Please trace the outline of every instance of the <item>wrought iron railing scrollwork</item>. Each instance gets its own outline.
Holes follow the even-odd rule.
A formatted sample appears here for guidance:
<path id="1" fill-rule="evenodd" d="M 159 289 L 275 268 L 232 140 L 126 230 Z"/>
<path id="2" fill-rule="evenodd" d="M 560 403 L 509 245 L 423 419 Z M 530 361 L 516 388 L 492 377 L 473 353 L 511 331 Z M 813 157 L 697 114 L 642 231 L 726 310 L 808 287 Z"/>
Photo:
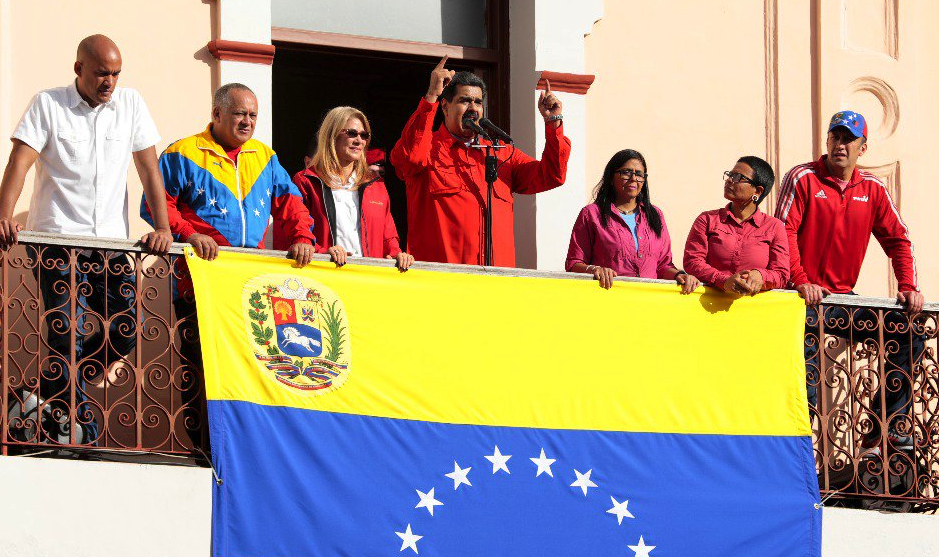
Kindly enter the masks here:
<path id="1" fill-rule="evenodd" d="M 903 503 L 906 510 L 932 510 L 939 506 L 939 369 L 937 365 L 937 327 L 939 323 L 939 304 L 928 304 L 924 311 L 912 316 L 890 300 L 861 298 L 854 296 L 831 296 L 818 310 L 807 312 L 805 335 L 806 368 L 817 473 L 822 494 L 837 494 L 840 499 L 864 501 L 867 507 L 878 508 L 877 503 L 887 501 Z M 817 392 L 817 401 L 812 405 L 812 391 Z"/>
<path id="2" fill-rule="evenodd" d="M 22 233 L 19 244 L 1 251 L 0 298 L 2 302 L 2 381 L 3 415 L 0 441 L 5 455 L 29 448 L 137 451 L 196 456 L 206 444 L 204 400 L 198 352 L 192 349 L 196 333 L 194 303 L 174 303 L 174 285 L 186 271 L 176 263 L 180 250 L 161 256 L 146 253 L 130 242 Z"/>

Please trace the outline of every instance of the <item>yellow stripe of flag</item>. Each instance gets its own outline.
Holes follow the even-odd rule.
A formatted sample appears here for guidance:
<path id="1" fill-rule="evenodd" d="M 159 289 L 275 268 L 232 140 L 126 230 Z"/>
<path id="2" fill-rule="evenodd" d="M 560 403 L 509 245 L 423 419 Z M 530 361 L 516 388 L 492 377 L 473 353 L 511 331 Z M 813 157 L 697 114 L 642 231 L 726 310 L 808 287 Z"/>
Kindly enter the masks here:
<path id="1" fill-rule="evenodd" d="M 475 275 L 354 265 L 339 268 L 319 261 L 299 270 L 286 260 L 226 252 L 208 263 L 186 251 L 196 290 L 208 398 L 354 414 L 460 424 L 594 430 L 714 434 L 779 435 L 810 435 L 802 358 L 804 306 L 795 294 L 773 292 L 736 299 L 707 289 L 682 297 L 675 285 L 619 283 L 606 292 L 593 281 Z M 351 345 L 348 375 L 339 388 L 305 392 L 277 381 L 252 351 L 247 295 L 258 283 L 282 284 L 285 277 L 328 287 L 344 304 Z"/>

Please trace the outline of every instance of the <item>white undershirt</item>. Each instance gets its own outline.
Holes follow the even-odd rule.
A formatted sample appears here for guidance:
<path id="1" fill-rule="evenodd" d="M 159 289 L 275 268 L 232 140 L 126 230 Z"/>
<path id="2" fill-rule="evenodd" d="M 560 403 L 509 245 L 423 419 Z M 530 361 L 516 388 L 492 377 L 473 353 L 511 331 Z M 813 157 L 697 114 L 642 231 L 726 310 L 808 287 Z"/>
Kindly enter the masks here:
<path id="1" fill-rule="evenodd" d="M 341 246 L 352 256 L 362 256 L 362 250 L 360 236 L 360 228 L 359 209 L 360 203 L 358 191 L 352 189 L 356 182 L 356 175 L 354 171 L 350 176 L 348 182 L 343 184 L 338 176 L 332 180 L 333 189 L 332 190 L 336 213 L 335 221 L 336 236 L 334 244 Z"/>

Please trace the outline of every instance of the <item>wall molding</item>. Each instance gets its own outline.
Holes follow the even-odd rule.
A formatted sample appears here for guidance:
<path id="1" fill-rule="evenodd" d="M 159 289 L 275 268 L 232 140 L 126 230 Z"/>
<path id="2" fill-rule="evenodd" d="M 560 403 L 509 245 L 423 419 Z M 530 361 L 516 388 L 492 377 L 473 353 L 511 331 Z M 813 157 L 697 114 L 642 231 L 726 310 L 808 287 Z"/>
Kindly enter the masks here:
<path id="1" fill-rule="evenodd" d="M 766 160 L 775 171 L 776 177 L 774 186 L 766 198 L 765 211 L 769 214 L 773 214 L 778 195 L 778 184 L 783 170 L 779 167 L 780 161 L 780 133 L 778 68 L 779 64 L 778 47 L 778 0 L 764 0 L 764 52 L 765 74 L 765 124 L 766 146 Z"/>
<path id="2" fill-rule="evenodd" d="M 870 126 L 871 122 L 868 117 L 869 134 L 879 139 L 887 139 L 894 135 L 898 126 L 900 113 L 898 96 L 895 90 L 884 80 L 869 75 L 856 79 L 851 82 L 843 95 L 843 100 L 856 93 L 868 93 L 874 96 L 883 108 L 882 118 L 876 128 Z"/>
<path id="3" fill-rule="evenodd" d="M 445 55 L 455 59 L 495 63 L 502 61 L 498 49 L 481 48 L 372 37 L 277 27 L 273 27 L 271 31 L 273 41 L 338 48 L 432 57 L 439 58 Z"/>
<path id="4" fill-rule="evenodd" d="M 546 71 L 541 71 L 536 90 L 542 90 L 546 89 L 546 80 L 551 82 L 551 88 L 553 92 L 564 92 L 583 95 L 587 92 L 592 84 L 595 80 L 595 75 L 585 74 L 580 74 Z"/>
<path id="5" fill-rule="evenodd" d="M 275 51 L 274 45 L 267 44 L 244 42 L 216 39 L 208 42 L 207 48 L 212 56 L 218 60 L 227 61 L 236 61 L 268 65 L 272 64 Z"/>
<path id="6" fill-rule="evenodd" d="M 874 48 L 862 47 L 852 43 L 848 20 L 848 0 L 841 0 L 841 40 L 843 49 L 859 52 L 874 52 L 888 56 L 899 61 L 899 39 L 898 16 L 898 0 L 882 0 L 884 26 L 882 32 L 883 43 L 882 48 Z"/>

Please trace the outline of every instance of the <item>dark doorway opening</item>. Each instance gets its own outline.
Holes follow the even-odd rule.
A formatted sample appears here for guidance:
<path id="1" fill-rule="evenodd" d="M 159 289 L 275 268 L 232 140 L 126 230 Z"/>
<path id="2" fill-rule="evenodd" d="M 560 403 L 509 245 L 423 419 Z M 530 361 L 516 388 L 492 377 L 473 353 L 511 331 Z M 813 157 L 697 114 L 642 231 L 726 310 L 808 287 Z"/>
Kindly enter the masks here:
<path id="1" fill-rule="evenodd" d="M 389 154 L 404 126 L 426 91 L 430 73 L 439 59 L 431 57 L 290 43 L 275 42 L 276 54 L 273 64 L 272 90 L 273 98 L 273 145 L 282 164 L 292 174 L 300 170 L 313 138 L 325 114 L 333 107 L 347 105 L 361 109 L 369 120 L 373 135 L 369 148 L 383 148 Z M 392 212 L 402 243 L 406 246 L 407 226 L 405 188 L 388 162 L 384 178 L 391 201 Z M 472 71 L 484 79 L 490 87 L 489 105 L 495 110 L 497 92 L 495 65 L 450 59 L 448 69 Z M 434 127 L 440 124 L 439 112 Z"/>

